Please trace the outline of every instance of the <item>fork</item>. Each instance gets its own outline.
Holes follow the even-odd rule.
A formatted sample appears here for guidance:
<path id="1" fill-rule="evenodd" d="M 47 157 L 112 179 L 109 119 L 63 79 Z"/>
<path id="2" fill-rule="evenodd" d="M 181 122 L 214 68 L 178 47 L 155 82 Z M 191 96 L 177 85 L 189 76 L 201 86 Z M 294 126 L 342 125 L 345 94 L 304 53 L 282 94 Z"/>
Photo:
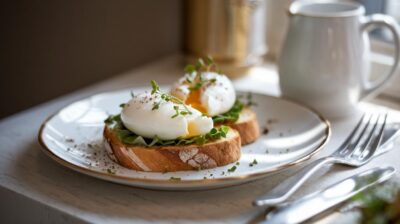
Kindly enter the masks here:
<path id="1" fill-rule="evenodd" d="M 254 205 L 259 206 L 274 206 L 280 204 L 285 201 L 297 190 L 317 171 L 326 164 L 341 164 L 353 167 L 358 167 L 363 165 L 370 161 L 375 153 L 381 142 L 387 118 L 387 113 L 381 113 L 377 114 L 372 114 L 368 116 L 364 114 L 351 133 L 338 149 L 334 153 L 329 156 L 321 158 L 304 167 L 293 176 L 282 182 L 266 194 L 260 197 L 253 202 Z"/>

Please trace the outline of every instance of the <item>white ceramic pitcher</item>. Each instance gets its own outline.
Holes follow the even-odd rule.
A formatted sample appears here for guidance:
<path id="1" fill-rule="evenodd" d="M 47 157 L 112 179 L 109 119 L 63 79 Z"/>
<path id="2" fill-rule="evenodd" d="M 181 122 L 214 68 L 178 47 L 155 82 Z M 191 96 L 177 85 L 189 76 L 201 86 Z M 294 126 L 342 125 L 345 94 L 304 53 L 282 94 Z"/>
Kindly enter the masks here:
<path id="1" fill-rule="evenodd" d="M 352 112 L 359 101 L 376 92 L 395 74 L 399 71 L 399 59 L 400 49 L 399 28 L 396 21 L 390 16 L 379 14 L 364 16 L 365 10 L 363 6 L 354 2 L 335 2 L 331 1 L 317 2 L 309 2 L 299 1 L 291 4 L 289 11 L 290 17 L 289 28 L 279 61 L 280 86 L 283 96 L 299 101 L 316 109 L 326 116 L 331 117 L 343 116 Z M 370 56 L 369 41 L 367 32 L 369 27 L 383 26 L 388 28 L 393 33 L 395 49 L 395 62 L 389 74 L 383 74 L 379 79 L 372 82 L 368 80 L 370 69 Z"/>

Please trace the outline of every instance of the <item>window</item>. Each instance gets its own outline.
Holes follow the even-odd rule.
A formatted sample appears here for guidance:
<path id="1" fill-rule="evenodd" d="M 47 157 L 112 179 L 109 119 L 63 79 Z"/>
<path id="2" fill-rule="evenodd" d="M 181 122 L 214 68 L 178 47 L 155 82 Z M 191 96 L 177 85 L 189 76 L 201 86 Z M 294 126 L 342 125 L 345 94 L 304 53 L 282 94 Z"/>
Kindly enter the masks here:
<path id="1" fill-rule="evenodd" d="M 370 34 L 372 54 L 372 69 L 371 71 L 372 79 L 377 77 L 377 76 L 386 74 L 390 70 L 391 66 L 394 62 L 393 57 L 394 53 L 393 42 L 393 38 L 391 32 L 388 30 L 383 28 L 374 29 Z M 400 23 L 400 1 L 396 0 L 359 0 L 359 2 L 365 6 L 366 10 L 366 14 L 380 13 L 389 15 L 395 18 Z M 382 94 L 388 95 L 393 97 L 400 98 L 400 74 L 396 74 L 396 77 L 390 82 L 388 87 L 384 90 Z"/>

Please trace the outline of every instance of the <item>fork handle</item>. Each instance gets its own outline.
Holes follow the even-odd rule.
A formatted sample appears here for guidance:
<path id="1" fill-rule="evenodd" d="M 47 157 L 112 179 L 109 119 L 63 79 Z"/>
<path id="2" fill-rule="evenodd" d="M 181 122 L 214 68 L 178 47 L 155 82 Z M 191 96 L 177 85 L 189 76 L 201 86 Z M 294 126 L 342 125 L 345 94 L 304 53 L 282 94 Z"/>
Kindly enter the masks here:
<path id="1" fill-rule="evenodd" d="M 319 169 L 326 164 L 335 163 L 336 159 L 332 157 L 324 157 L 313 162 L 304 167 L 300 170 L 294 175 L 280 183 L 270 191 L 266 194 L 260 197 L 252 203 L 256 206 L 272 206 L 280 204 L 286 200 L 297 190 Z"/>

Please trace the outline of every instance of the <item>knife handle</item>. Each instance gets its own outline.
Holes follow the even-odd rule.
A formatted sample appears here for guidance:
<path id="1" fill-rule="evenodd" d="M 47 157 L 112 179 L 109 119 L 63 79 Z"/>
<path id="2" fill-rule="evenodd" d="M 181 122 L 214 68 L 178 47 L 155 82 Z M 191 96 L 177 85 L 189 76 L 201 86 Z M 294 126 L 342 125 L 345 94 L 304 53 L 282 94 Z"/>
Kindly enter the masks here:
<path id="1" fill-rule="evenodd" d="M 252 203 L 256 206 L 272 206 L 277 205 L 285 201 L 296 191 L 319 169 L 326 164 L 333 163 L 336 159 L 332 157 L 324 157 L 313 162 L 304 167 L 294 175 L 285 180 L 275 187 L 270 191 L 266 194 L 260 197 Z"/>

